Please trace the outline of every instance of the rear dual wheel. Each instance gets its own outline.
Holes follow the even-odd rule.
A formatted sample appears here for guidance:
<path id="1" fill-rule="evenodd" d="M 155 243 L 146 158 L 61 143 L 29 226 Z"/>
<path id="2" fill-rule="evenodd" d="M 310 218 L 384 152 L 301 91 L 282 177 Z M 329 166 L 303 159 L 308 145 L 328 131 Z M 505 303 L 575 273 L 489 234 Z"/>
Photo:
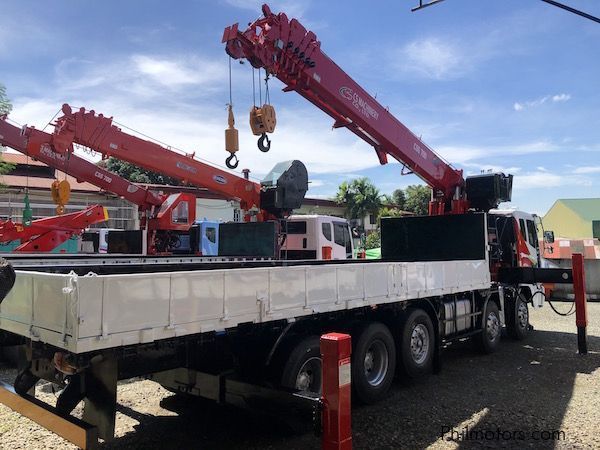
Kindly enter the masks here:
<path id="1" fill-rule="evenodd" d="M 402 323 L 400 331 L 400 347 L 401 371 L 405 377 L 413 379 L 428 375 L 432 371 L 434 352 L 436 343 L 433 325 L 431 319 L 427 313 L 420 309 L 408 310 Z"/>
<path id="2" fill-rule="evenodd" d="M 281 385 L 287 388 L 307 392 L 320 393 L 322 389 L 322 361 L 320 353 L 320 340 L 318 336 L 310 336 L 298 342 L 291 352 L 284 366 L 281 379 Z"/>
<path id="3" fill-rule="evenodd" d="M 381 323 L 373 322 L 366 325 L 356 333 L 353 333 L 353 348 L 351 366 L 351 376 L 354 395 L 358 401 L 368 404 L 376 402 L 385 397 L 393 381 L 396 364 L 396 349 L 394 340 L 388 328 Z M 281 386 L 291 389 L 316 393 L 320 393 L 322 388 L 322 364 L 318 336 L 310 336 L 300 341 L 292 350 L 284 366 L 281 379 Z"/>
<path id="4" fill-rule="evenodd" d="M 374 322 L 367 325 L 359 332 L 353 349 L 352 360 L 352 384 L 356 398 L 361 402 L 367 404 L 375 403 L 385 397 L 393 381 L 396 365 L 396 348 L 394 340 L 387 326 L 381 323 Z"/>
<path id="5" fill-rule="evenodd" d="M 508 298 L 505 303 L 505 316 L 507 331 L 508 335 L 513 339 L 518 340 L 522 340 L 526 338 L 530 331 L 528 305 L 523 294 L 519 294 L 515 297 Z"/>

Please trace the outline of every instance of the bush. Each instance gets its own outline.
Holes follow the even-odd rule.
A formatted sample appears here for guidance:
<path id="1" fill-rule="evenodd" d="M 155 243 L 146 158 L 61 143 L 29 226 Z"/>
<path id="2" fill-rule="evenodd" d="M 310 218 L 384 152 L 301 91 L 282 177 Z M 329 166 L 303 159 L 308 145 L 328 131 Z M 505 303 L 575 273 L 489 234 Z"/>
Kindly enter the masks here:
<path id="1" fill-rule="evenodd" d="M 380 233 L 379 231 L 374 231 L 368 235 L 366 239 L 365 244 L 366 249 L 380 248 L 381 244 Z"/>

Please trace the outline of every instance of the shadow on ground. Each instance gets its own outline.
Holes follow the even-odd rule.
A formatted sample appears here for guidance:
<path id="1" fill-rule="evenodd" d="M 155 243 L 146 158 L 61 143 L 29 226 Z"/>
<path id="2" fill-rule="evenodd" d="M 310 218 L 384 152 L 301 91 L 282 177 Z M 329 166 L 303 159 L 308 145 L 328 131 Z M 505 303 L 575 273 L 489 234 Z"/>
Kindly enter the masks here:
<path id="1" fill-rule="evenodd" d="M 600 337 L 588 337 L 590 352 L 585 358 L 576 354 L 574 334 L 536 330 L 526 341 L 516 342 L 505 339 L 497 354 L 483 356 L 473 351 L 468 343 L 453 346 L 444 352 L 442 374 L 409 383 L 398 380 L 392 389 L 390 397 L 377 405 L 353 407 L 353 430 L 354 448 L 424 448 L 432 444 L 442 447 L 455 443 L 461 448 L 481 447 L 554 448 L 558 442 L 550 440 L 533 440 L 531 433 L 560 430 L 570 401 L 578 374 L 591 374 L 600 367 Z M 162 400 L 161 407 L 178 415 L 174 416 L 146 416 L 122 406 L 120 412 L 139 421 L 135 431 L 119 438 L 115 442 L 103 445 L 105 449 L 137 448 L 185 449 L 190 448 L 212 449 L 237 448 L 301 449 L 319 447 L 319 440 L 308 431 L 302 434 L 292 433 L 277 418 L 261 416 L 250 412 L 181 396 L 169 396 Z M 455 429 L 454 442 L 440 439 L 441 433 L 448 428 Z M 470 432 L 471 440 L 459 436 L 466 426 Z M 564 446 L 571 446 L 573 438 L 566 433 Z"/>

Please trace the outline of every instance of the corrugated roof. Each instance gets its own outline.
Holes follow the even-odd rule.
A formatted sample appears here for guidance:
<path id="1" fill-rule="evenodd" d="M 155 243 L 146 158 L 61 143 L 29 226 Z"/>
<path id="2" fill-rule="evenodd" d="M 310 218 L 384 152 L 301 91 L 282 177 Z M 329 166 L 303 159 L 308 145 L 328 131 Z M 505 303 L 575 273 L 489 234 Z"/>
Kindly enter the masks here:
<path id="1" fill-rule="evenodd" d="M 48 166 L 45 163 L 35 160 L 32 158 L 20 153 L 3 152 L 1 156 L 2 160 L 9 163 L 22 165 L 37 166 L 44 167 Z"/>
<path id="2" fill-rule="evenodd" d="M 34 189 L 45 189 L 50 190 L 52 184 L 54 180 L 53 178 L 31 177 L 7 174 L 0 177 L 0 180 L 9 187 L 23 188 L 28 187 Z M 98 187 L 86 182 L 80 183 L 76 181 L 73 177 L 67 175 L 66 179 L 70 183 L 72 191 L 93 192 L 98 192 L 102 191 Z M 57 178 L 61 180 L 65 179 L 64 173 L 56 171 Z"/>
<path id="3" fill-rule="evenodd" d="M 593 220 L 600 220 L 600 198 L 586 198 L 582 199 L 562 199 L 556 200 L 571 210 L 585 221 L 590 222 Z"/>

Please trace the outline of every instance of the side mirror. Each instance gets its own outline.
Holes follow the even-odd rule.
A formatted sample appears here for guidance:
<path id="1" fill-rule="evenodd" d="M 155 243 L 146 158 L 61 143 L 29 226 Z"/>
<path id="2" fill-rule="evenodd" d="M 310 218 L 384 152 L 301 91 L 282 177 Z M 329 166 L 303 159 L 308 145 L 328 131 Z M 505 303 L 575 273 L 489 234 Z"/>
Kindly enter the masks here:
<path id="1" fill-rule="evenodd" d="M 553 231 L 545 231 L 544 234 L 544 241 L 549 244 L 555 243 L 554 242 L 555 240 L 554 233 Z"/>

